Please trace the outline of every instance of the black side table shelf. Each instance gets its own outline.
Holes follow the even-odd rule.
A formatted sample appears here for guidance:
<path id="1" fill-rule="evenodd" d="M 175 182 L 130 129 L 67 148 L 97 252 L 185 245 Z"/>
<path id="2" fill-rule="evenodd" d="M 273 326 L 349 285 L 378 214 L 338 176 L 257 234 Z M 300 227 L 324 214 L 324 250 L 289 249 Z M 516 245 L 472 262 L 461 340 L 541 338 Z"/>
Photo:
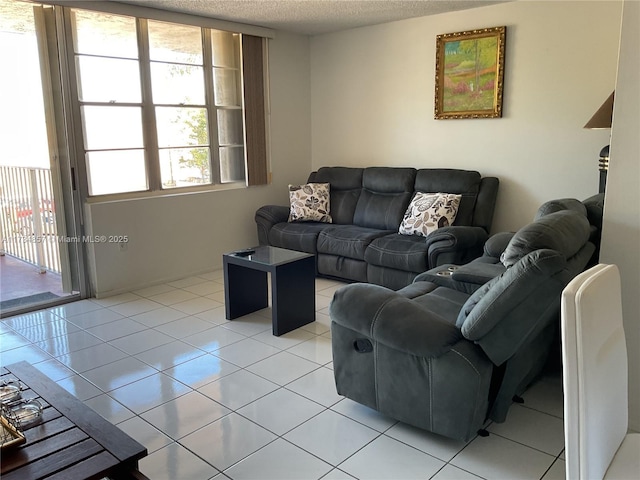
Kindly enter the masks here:
<path id="1" fill-rule="evenodd" d="M 256 311 L 268 307 L 268 274 L 271 274 L 272 294 L 272 327 L 273 335 L 278 336 L 315 321 L 315 275 L 316 271 L 314 255 L 270 246 L 254 247 L 254 252 L 249 255 L 232 252 L 223 255 L 225 294 L 225 311 L 227 320 L 231 320 Z"/>

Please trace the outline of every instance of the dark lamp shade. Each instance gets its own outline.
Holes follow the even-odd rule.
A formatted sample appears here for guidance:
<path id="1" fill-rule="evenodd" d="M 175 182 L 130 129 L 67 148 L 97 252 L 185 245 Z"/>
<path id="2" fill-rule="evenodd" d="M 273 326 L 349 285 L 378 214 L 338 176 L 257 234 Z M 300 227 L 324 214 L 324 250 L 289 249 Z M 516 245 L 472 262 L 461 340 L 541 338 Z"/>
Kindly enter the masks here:
<path id="1" fill-rule="evenodd" d="M 600 107 L 583 128 L 590 129 L 598 129 L 611 128 L 612 124 L 612 119 L 614 100 L 614 96 L 615 92 L 612 92 L 611 94 Z"/>

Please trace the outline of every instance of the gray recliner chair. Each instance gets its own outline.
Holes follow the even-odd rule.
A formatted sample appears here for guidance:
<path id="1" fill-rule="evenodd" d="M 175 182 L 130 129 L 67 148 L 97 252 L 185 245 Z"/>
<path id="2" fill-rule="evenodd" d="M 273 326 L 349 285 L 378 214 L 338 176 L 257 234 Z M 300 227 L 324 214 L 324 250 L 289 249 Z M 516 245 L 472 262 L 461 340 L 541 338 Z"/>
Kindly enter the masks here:
<path id="1" fill-rule="evenodd" d="M 451 438 L 468 440 L 490 419 L 500 422 L 504 421 L 514 395 L 519 395 L 539 373 L 544 365 L 556 331 L 561 292 L 570 280 L 585 268 L 596 247 L 590 241 L 590 224 L 585 214 L 570 210 L 561 210 L 541 216 L 508 238 L 498 264 L 487 263 L 493 271 L 493 278 L 484 269 L 477 270 L 488 277 L 481 281 L 468 272 L 470 283 L 456 274 L 456 267 L 446 267 L 449 275 L 430 272 L 420 276 L 410 285 L 396 292 L 371 284 L 352 284 L 337 290 L 330 307 L 335 382 L 338 393 L 404 422 Z"/>
<path id="2" fill-rule="evenodd" d="M 506 268 L 500 258 L 516 232 L 502 232 L 493 235 L 484 243 L 483 255 L 464 265 L 458 265 L 444 264 L 416 276 L 413 282 L 422 281 L 429 281 L 439 285 L 458 289 L 468 293 L 472 293 L 487 282 L 505 272 Z M 595 246 L 595 250 L 588 262 L 587 267 L 594 265 L 598 262 L 600 241 L 602 225 L 603 203 L 604 198 L 601 193 L 581 201 L 573 198 L 566 198 L 550 200 L 541 205 L 534 216 L 534 221 L 552 213 L 565 210 L 570 210 L 586 217 L 589 222 L 589 241 Z"/>

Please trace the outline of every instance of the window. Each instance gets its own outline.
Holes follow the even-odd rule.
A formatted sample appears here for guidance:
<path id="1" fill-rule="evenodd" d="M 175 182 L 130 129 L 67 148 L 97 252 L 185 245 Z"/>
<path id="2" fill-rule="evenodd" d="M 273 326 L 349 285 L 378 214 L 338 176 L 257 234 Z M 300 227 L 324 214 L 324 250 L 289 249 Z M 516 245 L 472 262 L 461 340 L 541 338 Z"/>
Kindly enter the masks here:
<path id="1" fill-rule="evenodd" d="M 82 127 L 82 144 L 90 196 L 146 191 L 157 191 L 240 182 L 251 185 L 267 183 L 266 160 L 262 39 L 237 33 L 149 19 L 76 9 L 64 9 L 71 26 L 77 97 L 77 109 Z"/>

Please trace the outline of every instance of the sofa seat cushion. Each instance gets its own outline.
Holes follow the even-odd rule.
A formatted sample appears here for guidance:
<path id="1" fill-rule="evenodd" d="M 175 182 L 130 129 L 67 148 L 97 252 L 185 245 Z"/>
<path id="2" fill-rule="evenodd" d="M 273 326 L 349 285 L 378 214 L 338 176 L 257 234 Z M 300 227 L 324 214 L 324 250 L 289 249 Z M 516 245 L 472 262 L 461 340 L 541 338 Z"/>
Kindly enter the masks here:
<path id="1" fill-rule="evenodd" d="M 269 244 L 273 246 L 293 250 L 314 254 L 317 253 L 317 244 L 319 233 L 332 224 L 315 222 L 294 222 L 292 223 L 279 223 L 273 226 L 269 233 Z"/>
<path id="2" fill-rule="evenodd" d="M 393 233 L 388 235 L 378 238 L 371 242 L 365 253 L 364 259 L 369 264 L 401 270 L 416 272 L 422 272 L 429 269 L 428 258 L 428 246 L 425 241 L 425 237 L 414 235 L 402 235 L 397 233 Z"/>
<path id="3" fill-rule="evenodd" d="M 365 251 L 371 242 L 380 237 L 389 234 L 389 231 L 374 229 L 352 225 L 335 225 L 322 230 L 318 237 L 317 248 L 318 253 L 332 254 L 341 257 L 364 260 L 365 256 Z"/>
<path id="4" fill-rule="evenodd" d="M 439 316 L 450 324 L 455 326 L 460 311 L 463 306 L 470 296 L 469 294 L 444 287 L 438 287 L 427 293 L 414 299 L 418 303 L 431 311 L 437 312 Z M 415 282 L 418 283 L 431 283 L 429 282 Z"/>

